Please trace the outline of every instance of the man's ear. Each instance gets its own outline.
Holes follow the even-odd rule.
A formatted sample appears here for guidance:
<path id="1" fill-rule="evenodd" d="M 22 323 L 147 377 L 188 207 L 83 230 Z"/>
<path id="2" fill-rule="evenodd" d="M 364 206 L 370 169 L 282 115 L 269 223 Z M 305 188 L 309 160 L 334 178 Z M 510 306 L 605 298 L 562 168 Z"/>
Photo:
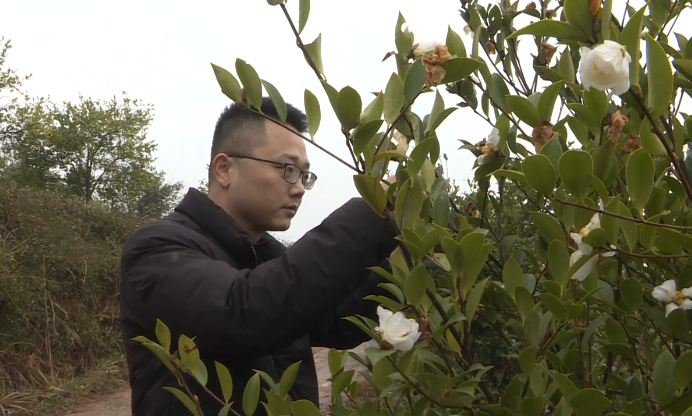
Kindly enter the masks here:
<path id="1" fill-rule="evenodd" d="M 231 158 L 222 153 L 216 155 L 212 162 L 212 170 L 217 183 L 224 189 L 230 186 L 231 178 L 231 171 L 234 166 L 235 161 Z"/>

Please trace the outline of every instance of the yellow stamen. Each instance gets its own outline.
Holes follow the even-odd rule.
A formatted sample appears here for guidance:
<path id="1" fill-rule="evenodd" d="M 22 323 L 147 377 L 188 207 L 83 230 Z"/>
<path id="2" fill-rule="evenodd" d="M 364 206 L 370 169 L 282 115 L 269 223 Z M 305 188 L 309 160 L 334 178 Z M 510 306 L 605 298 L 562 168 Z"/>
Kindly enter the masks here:
<path id="1" fill-rule="evenodd" d="M 679 306 L 682 306 L 686 297 L 684 296 L 683 295 L 681 291 L 676 291 L 676 294 L 673 300 L 673 302 Z"/>

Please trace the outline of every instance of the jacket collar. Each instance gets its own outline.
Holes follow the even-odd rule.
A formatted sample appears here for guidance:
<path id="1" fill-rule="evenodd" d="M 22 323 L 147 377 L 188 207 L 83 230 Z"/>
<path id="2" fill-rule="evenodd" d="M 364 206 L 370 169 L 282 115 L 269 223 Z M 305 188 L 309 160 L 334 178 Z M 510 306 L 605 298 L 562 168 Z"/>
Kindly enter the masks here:
<path id="1" fill-rule="evenodd" d="M 189 188 L 186 195 L 175 210 L 187 216 L 205 232 L 217 241 L 241 267 L 253 267 L 258 263 L 280 256 L 286 248 L 268 233 L 264 233 L 256 244 L 247 232 L 243 230 L 237 222 L 203 193 L 194 188 Z"/>

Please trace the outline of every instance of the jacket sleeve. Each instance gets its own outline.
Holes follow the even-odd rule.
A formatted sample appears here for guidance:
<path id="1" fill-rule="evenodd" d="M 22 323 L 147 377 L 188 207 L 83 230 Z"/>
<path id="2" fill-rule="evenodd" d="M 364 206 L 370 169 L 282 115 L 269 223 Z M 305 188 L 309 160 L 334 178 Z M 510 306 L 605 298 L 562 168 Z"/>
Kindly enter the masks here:
<path id="1" fill-rule="evenodd" d="M 136 315 L 137 322 L 146 328 L 154 328 L 157 317 L 167 324 L 175 337 L 181 333 L 195 338 L 199 347 L 212 353 L 243 355 L 266 355 L 308 333 L 313 324 L 344 300 L 367 280 L 364 269 L 381 263 L 395 247 L 394 231 L 386 221 L 381 219 L 361 199 L 353 199 L 334 212 L 317 227 L 291 246 L 281 257 L 263 263 L 254 269 L 236 270 L 223 261 L 214 260 L 203 254 L 183 228 L 168 226 L 165 233 L 155 227 L 143 227 L 130 238 L 124 249 L 122 264 L 122 304 Z"/>
<path id="2" fill-rule="evenodd" d="M 384 278 L 373 272 L 366 271 L 367 281 L 347 298 L 342 304 L 310 332 L 311 346 L 334 348 L 341 350 L 354 348 L 362 343 L 370 340 L 369 336 L 359 327 L 343 318 L 350 316 L 360 315 L 378 321 L 376 310 L 379 302 L 363 299 L 369 295 L 379 295 L 393 298 L 392 294 L 385 289 L 378 287 L 378 284 L 387 282 Z M 381 266 L 387 268 L 386 264 Z"/>

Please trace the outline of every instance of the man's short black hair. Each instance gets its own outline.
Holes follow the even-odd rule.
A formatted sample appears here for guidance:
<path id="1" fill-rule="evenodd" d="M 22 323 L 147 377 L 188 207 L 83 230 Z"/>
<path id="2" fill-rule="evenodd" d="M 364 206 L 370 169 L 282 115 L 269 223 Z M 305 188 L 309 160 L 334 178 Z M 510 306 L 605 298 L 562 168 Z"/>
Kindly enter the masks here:
<path id="1" fill-rule="evenodd" d="M 209 169 L 209 182 L 213 181 L 213 159 L 221 152 L 231 152 L 245 154 L 253 148 L 262 144 L 266 138 L 264 134 L 266 123 L 270 122 L 260 115 L 234 103 L 224 109 L 219 117 L 214 131 Z M 300 133 L 306 133 L 308 129 L 307 118 L 302 111 L 287 103 L 287 111 L 286 124 Z M 280 118 L 270 97 L 264 97 L 261 106 L 263 113 L 269 117 L 280 122 Z"/>

